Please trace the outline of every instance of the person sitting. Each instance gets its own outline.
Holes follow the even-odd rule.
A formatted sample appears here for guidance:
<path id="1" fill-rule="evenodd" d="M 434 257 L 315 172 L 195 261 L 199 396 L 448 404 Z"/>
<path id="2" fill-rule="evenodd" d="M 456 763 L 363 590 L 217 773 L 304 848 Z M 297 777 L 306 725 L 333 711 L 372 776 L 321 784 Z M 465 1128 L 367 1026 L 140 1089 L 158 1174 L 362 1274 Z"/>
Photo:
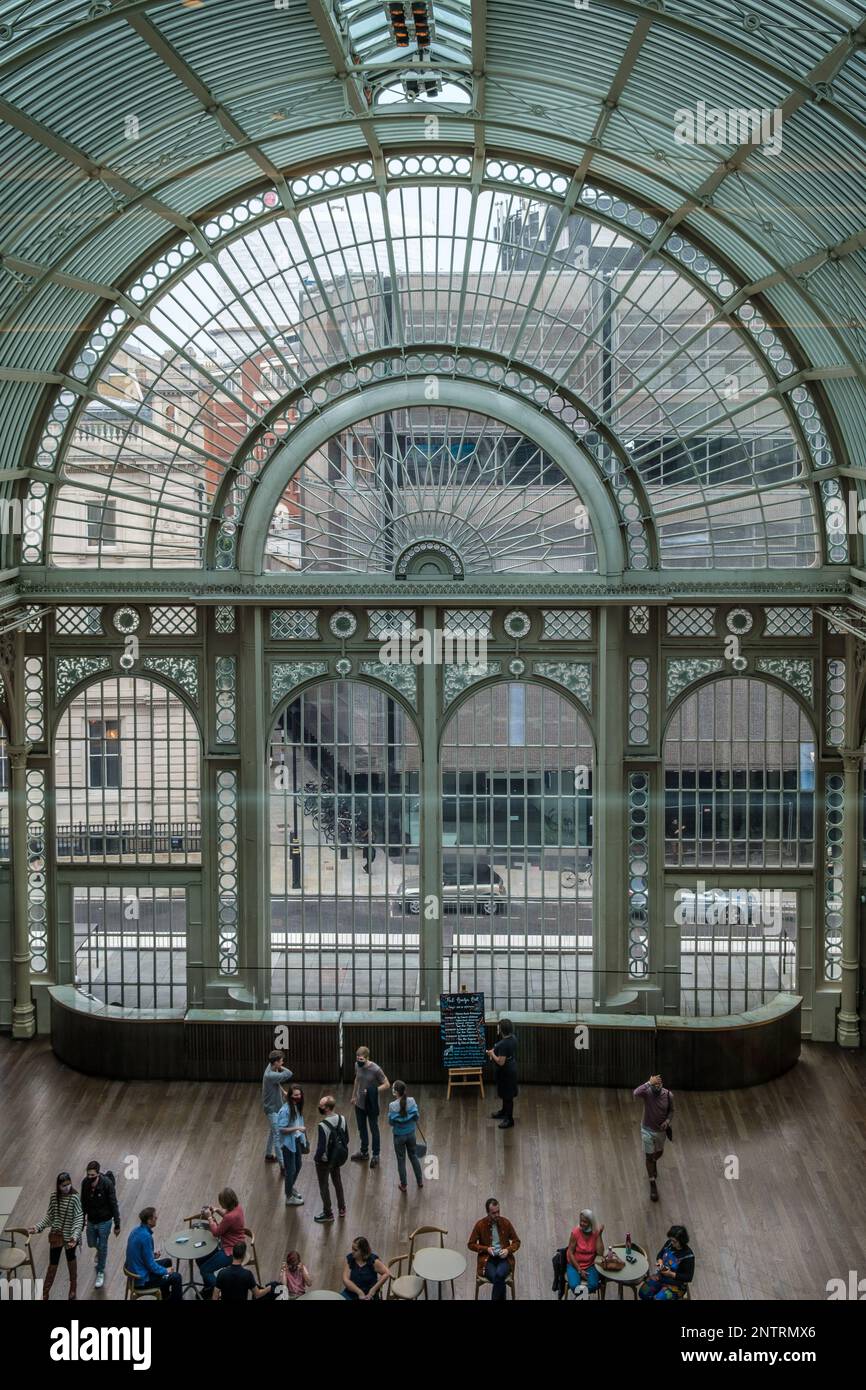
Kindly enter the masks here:
<path id="1" fill-rule="evenodd" d="M 286 1291 L 284 1298 L 295 1299 L 304 1295 L 306 1291 L 312 1284 L 312 1278 L 307 1268 L 303 1263 L 298 1251 L 288 1251 L 281 1269 L 280 1284 Z"/>
<path id="2" fill-rule="evenodd" d="M 371 1301 L 380 1297 L 379 1291 L 387 1279 L 391 1277 L 391 1271 L 371 1249 L 369 1242 L 363 1237 L 358 1237 L 353 1241 L 351 1251 L 346 1258 L 346 1267 L 343 1273 L 343 1289 L 340 1295 L 345 1299 L 355 1301 Z"/>
<path id="3" fill-rule="evenodd" d="M 171 1259 L 158 1259 L 158 1252 L 154 1251 L 153 1231 L 157 1223 L 156 1208 L 146 1207 L 139 1214 L 139 1226 L 132 1231 L 127 1242 L 125 1261 L 125 1269 L 135 1277 L 136 1290 L 159 1289 L 163 1298 L 179 1302 L 182 1298 L 182 1280 L 179 1272 L 171 1272 Z"/>
<path id="4" fill-rule="evenodd" d="M 214 1300 L 230 1302 L 246 1302 L 251 1294 L 254 1299 L 267 1298 L 274 1299 L 274 1286 L 260 1287 L 252 1271 L 244 1266 L 247 1253 L 247 1245 L 243 1240 L 233 1246 L 231 1264 L 218 1270 L 215 1276 L 213 1295 Z"/>
<path id="5" fill-rule="evenodd" d="M 638 1290 L 639 1297 L 644 1300 L 668 1301 L 683 1299 L 694 1276 L 695 1266 L 695 1256 L 689 1245 L 689 1234 L 685 1227 L 676 1224 L 669 1229 L 666 1242 L 658 1253 L 655 1272 L 645 1280 Z"/>
<path id="6" fill-rule="evenodd" d="M 566 1276 L 569 1288 L 576 1293 L 584 1282 L 589 1293 L 596 1291 L 601 1283 L 601 1277 L 595 1263 L 595 1257 L 604 1253 L 602 1237 L 604 1229 L 603 1225 L 596 1228 L 592 1211 L 588 1209 L 580 1211 L 578 1225 L 571 1231 L 566 1257 Z"/>
<path id="7" fill-rule="evenodd" d="M 477 1222 L 469 1238 L 468 1248 L 477 1254 L 477 1278 L 487 1280 L 493 1284 L 492 1301 L 503 1301 L 506 1297 L 506 1279 L 514 1271 L 516 1251 L 520 1248 L 520 1241 L 511 1223 L 502 1216 L 498 1200 L 492 1197 L 486 1201 L 486 1216 Z"/>
<path id="8" fill-rule="evenodd" d="M 234 1190 L 225 1187 L 218 1195 L 219 1207 L 208 1206 L 202 1209 L 202 1214 L 212 1235 L 217 1238 L 217 1249 L 211 1253 L 196 1260 L 205 1282 L 201 1297 L 208 1299 L 212 1296 L 215 1278 L 218 1271 L 232 1264 L 232 1252 L 235 1245 L 245 1239 L 245 1222 L 244 1211 Z"/>

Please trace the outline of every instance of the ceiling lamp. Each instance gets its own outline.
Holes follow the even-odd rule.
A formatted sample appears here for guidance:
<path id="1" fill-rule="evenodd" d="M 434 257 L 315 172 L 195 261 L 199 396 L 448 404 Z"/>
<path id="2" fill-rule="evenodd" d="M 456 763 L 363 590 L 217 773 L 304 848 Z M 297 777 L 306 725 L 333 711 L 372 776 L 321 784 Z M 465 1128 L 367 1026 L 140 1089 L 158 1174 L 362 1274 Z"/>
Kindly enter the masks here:
<path id="1" fill-rule="evenodd" d="M 414 42 L 421 54 L 430 49 L 433 37 L 433 25 L 427 0 L 412 0 L 412 4 L 402 3 L 389 3 L 384 7 L 397 48 L 410 48 Z"/>

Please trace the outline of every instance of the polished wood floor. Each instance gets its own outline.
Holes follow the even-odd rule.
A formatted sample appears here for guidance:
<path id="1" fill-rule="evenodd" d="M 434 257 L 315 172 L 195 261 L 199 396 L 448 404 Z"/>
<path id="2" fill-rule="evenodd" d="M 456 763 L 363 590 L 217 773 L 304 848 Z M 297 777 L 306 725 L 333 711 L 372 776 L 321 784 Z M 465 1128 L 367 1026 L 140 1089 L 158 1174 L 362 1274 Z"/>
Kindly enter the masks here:
<path id="1" fill-rule="evenodd" d="M 638 1103 L 623 1090 L 525 1087 L 517 1101 L 515 1129 L 501 1132 L 488 1115 L 496 1104 L 468 1093 L 445 1102 L 444 1087 L 413 1087 L 440 1175 L 420 1193 L 399 1194 L 391 1138 L 384 1137 L 382 1165 L 376 1171 L 346 1165 L 348 1218 L 329 1227 L 316 1227 L 317 1190 L 312 1163 L 307 1159 L 299 1183 L 307 1204 L 286 1210 L 276 1166 L 263 1163 L 264 1127 L 256 1084 L 112 1082 L 83 1076 L 59 1064 L 45 1040 L 21 1044 L 4 1037 L 0 1042 L 0 1185 L 24 1187 L 9 1225 L 33 1225 L 44 1215 L 56 1173 L 67 1167 L 79 1182 L 88 1159 L 96 1157 L 117 1175 L 124 1234 L 111 1246 L 105 1290 L 95 1294 L 89 1251 L 81 1256 L 79 1296 L 114 1299 L 123 1295 L 121 1268 L 126 1235 L 140 1208 L 154 1204 L 159 1212 L 158 1238 L 170 1235 L 186 1216 L 228 1184 L 237 1189 L 256 1237 L 263 1278 L 275 1278 L 285 1249 L 299 1248 L 319 1287 L 338 1288 L 343 1258 L 353 1236 L 364 1233 L 383 1259 L 407 1250 L 409 1231 L 423 1224 L 447 1228 L 446 1245 L 462 1250 L 488 1195 L 496 1195 L 523 1242 L 518 1261 L 518 1294 L 523 1299 L 551 1299 L 551 1255 L 566 1239 L 580 1207 L 592 1206 L 613 1243 L 627 1232 L 654 1253 L 672 1222 L 688 1226 L 697 1258 L 694 1295 L 701 1300 L 823 1299 L 828 1278 L 866 1275 L 866 1203 L 863 1199 L 866 1146 L 866 1055 L 806 1043 L 799 1065 L 775 1083 L 738 1092 L 679 1094 L 674 1139 L 660 1166 L 660 1203 L 649 1203 L 640 1143 Z M 457 1289 L 459 1299 L 474 1296 L 472 1255 Z M 40 1276 L 47 1262 L 47 1233 L 34 1238 Z M 322 1088 L 301 1079 L 311 1114 Z M 52 1296 L 65 1298 L 66 1276 L 61 1270 Z M 123 1177 L 132 1159 L 138 1162 L 138 1180 Z M 738 1178 L 724 1177 L 732 1158 L 739 1161 Z M 348 1105 L 347 1088 L 335 1089 L 342 1108 Z"/>

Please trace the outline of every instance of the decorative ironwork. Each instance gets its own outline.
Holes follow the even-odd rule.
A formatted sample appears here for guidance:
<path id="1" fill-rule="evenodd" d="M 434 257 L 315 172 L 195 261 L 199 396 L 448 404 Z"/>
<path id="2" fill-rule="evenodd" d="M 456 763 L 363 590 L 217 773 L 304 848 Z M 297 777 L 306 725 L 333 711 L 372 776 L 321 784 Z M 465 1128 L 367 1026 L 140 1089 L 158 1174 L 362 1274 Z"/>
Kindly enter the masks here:
<path id="1" fill-rule="evenodd" d="M 199 696 L 198 662 L 195 658 L 176 656 L 147 656 L 142 663 L 144 668 L 159 674 L 172 681 L 182 689 L 197 703 Z"/>
<path id="2" fill-rule="evenodd" d="M 631 635 L 636 636 L 648 635 L 650 630 L 650 611 L 648 607 L 643 605 L 629 607 L 629 630 Z"/>
<path id="3" fill-rule="evenodd" d="M 270 611 L 270 635 L 273 640 L 319 640 L 318 609 L 280 609 Z"/>
<path id="4" fill-rule="evenodd" d="M 194 607 L 180 606 L 155 606 L 150 609 L 150 636 L 193 636 L 197 634 L 197 611 Z"/>
<path id="5" fill-rule="evenodd" d="M 28 940 L 31 974 L 44 975 L 48 972 L 49 954 L 47 908 L 46 845 L 45 841 L 46 817 L 45 774 L 42 769 L 28 768 L 26 775 L 27 857 L 27 906 Z"/>
<path id="6" fill-rule="evenodd" d="M 811 637 L 813 633 L 813 616 L 811 608 L 795 606 L 766 607 L 763 635 L 767 637 Z"/>
<path id="7" fill-rule="evenodd" d="M 808 700 L 810 704 L 814 702 L 814 682 L 812 661 L 807 659 L 781 658 L 758 658 L 756 665 L 758 671 L 764 672 L 788 683 Z"/>
<path id="8" fill-rule="evenodd" d="M 842 979 L 842 938 L 844 875 L 844 777 L 835 773 L 827 776 L 825 783 L 825 852 L 823 905 L 824 911 L 824 979 L 832 983 Z"/>
<path id="9" fill-rule="evenodd" d="M 668 659 L 666 670 L 666 703 L 670 705 L 689 684 L 722 670 L 724 662 L 720 659 L 708 658 L 700 659 L 688 658 L 686 659 Z"/>
<path id="10" fill-rule="evenodd" d="M 467 633 L 492 638 L 492 621 L 493 613 L 491 609 L 479 610 L 446 609 L 444 619 L 444 630 L 448 632 Z"/>
<path id="11" fill-rule="evenodd" d="M 527 613 L 519 610 L 513 610 L 506 615 L 503 623 L 504 631 L 509 637 L 519 640 L 527 636 L 531 629 L 531 619 Z"/>
<path id="12" fill-rule="evenodd" d="M 644 979 L 649 971 L 649 860 L 648 856 L 649 778 L 646 772 L 629 773 L 628 782 L 629 875 L 627 895 L 628 927 L 628 972 L 631 979 Z"/>
<path id="13" fill-rule="evenodd" d="M 358 622 L 354 613 L 347 609 L 341 609 L 334 613 L 329 620 L 329 628 L 333 636 L 345 640 L 351 638 L 357 632 Z"/>
<path id="14" fill-rule="evenodd" d="M 236 614 L 234 606 L 222 605 L 215 608 L 214 615 L 215 631 L 221 635 L 229 635 L 234 633 L 236 629 Z"/>
<path id="15" fill-rule="evenodd" d="M 237 737 L 237 661 L 235 656 L 217 656 L 215 660 L 216 730 L 216 742 L 222 744 L 235 744 Z"/>
<path id="16" fill-rule="evenodd" d="M 636 746 L 642 746 L 649 743 L 649 661 L 646 657 L 629 658 L 628 666 L 629 706 L 628 718 L 629 722 L 629 744 Z"/>
<path id="17" fill-rule="evenodd" d="M 60 607 L 55 610 L 55 630 L 58 635 L 102 635 L 101 608 L 89 606 L 87 607 Z"/>
<path id="18" fill-rule="evenodd" d="M 136 609 L 129 606 L 123 606 L 116 611 L 113 618 L 113 626 L 119 632 L 125 635 L 137 632 L 141 624 L 141 618 L 139 613 Z"/>
<path id="19" fill-rule="evenodd" d="M 488 660 L 484 666 L 461 665 L 446 665 L 443 670 L 443 703 L 446 708 L 464 691 L 476 682 L 494 677 L 502 673 L 502 662 Z"/>
<path id="20" fill-rule="evenodd" d="M 353 669 L 353 664 L 351 660 L 347 658 L 339 658 L 335 663 L 335 670 L 337 675 L 341 678 L 345 678 L 349 676 Z"/>
<path id="21" fill-rule="evenodd" d="M 238 783 L 236 771 L 223 769 L 216 776 L 216 794 L 219 878 L 218 933 L 219 971 L 224 976 L 236 975 L 238 971 L 239 923 Z"/>
<path id="22" fill-rule="evenodd" d="M 826 662 L 826 735 L 828 747 L 841 747 L 845 741 L 845 714 L 847 675 L 846 661 L 839 659 L 831 659 Z"/>
<path id="23" fill-rule="evenodd" d="M 24 664 L 24 706 L 25 734 L 28 741 L 32 743 L 41 743 L 44 738 L 44 669 L 42 657 L 26 657 Z"/>
<path id="24" fill-rule="evenodd" d="M 360 663 L 360 673 L 390 684 L 397 690 L 415 707 L 417 700 L 417 670 L 413 665 L 384 663 L 377 661 L 368 660 Z"/>
<path id="25" fill-rule="evenodd" d="M 388 636 L 401 632 L 403 628 L 415 629 L 416 614 L 414 609 L 378 609 L 368 611 L 368 636 L 370 641 L 383 641 Z"/>
<path id="26" fill-rule="evenodd" d="M 73 687 L 97 673 L 109 670 L 111 664 L 108 657 L 76 657 L 72 658 L 58 657 L 55 661 L 55 691 L 57 700 L 61 701 Z"/>
<path id="27" fill-rule="evenodd" d="M 729 611 L 725 619 L 727 630 L 731 633 L 738 635 L 746 635 L 751 631 L 754 624 L 754 617 L 746 608 L 736 608 Z"/>
<path id="28" fill-rule="evenodd" d="M 667 636 L 672 637 L 700 637 L 713 636 L 715 632 L 715 609 L 707 607 L 670 607 L 667 612 Z"/>
<path id="29" fill-rule="evenodd" d="M 576 662 L 534 662 L 533 669 L 534 673 L 564 686 L 577 697 L 589 712 L 592 708 L 592 668 L 590 663 Z"/>
<path id="30" fill-rule="evenodd" d="M 592 616 L 589 610 L 563 609 L 542 609 L 543 625 L 542 636 L 544 640 L 563 641 L 590 641 L 592 636 Z"/>
<path id="31" fill-rule="evenodd" d="M 326 673 L 328 668 L 325 661 L 274 663 L 271 667 L 271 705 L 272 709 L 293 689 L 316 676 Z"/>

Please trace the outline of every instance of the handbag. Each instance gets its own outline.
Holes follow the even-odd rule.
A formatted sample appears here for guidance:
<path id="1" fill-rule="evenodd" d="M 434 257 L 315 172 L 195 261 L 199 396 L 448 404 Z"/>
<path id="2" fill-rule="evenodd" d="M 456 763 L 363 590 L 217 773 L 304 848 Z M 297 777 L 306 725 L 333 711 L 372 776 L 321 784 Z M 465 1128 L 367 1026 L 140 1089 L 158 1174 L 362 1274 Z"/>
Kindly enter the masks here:
<path id="1" fill-rule="evenodd" d="M 422 1142 L 418 1143 L 416 1139 L 415 1150 L 416 1156 L 420 1159 L 426 1157 L 428 1150 L 428 1148 L 425 1137 L 420 1129 L 420 1125 L 416 1125 L 417 1132 L 421 1134 Z"/>
<path id="2" fill-rule="evenodd" d="M 615 1252 L 612 1247 L 609 1246 L 601 1258 L 600 1263 L 602 1270 L 609 1272 L 617 1272 L 624 1268 L 625 1263 Z"/>
<path id="3" fill-rule="evenodd" d="M 60 1230 L 49 1230 L 49 1247 L 52 1249 L 61 1248 L 66 1244 L 62 1233 Z"/>

